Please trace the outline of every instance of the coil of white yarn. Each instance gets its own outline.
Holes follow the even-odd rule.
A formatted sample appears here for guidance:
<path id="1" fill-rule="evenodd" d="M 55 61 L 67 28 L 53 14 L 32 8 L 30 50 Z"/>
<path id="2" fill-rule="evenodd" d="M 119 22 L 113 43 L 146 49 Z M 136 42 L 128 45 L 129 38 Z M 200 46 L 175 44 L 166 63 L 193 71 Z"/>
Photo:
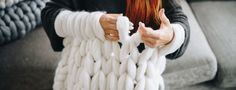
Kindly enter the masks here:
<path id="1" fill-rule="evenodd" d="M 164 90 L 164 83 L 163 79 L 161 75 L 164 71 L 166 62 L 165 55 L 169 54 L 176 50 L 184 41 L 178 41 L 180 44 L 171 49 L 162 47 L 158 48 L 151 48 L 147 47 L 143 52 L 139 53 L 137 47 L 141 42 L 140 36 L 138 32 L 129 37 L 129 32 L 130 26 L 129 21 L 127 17 L 123 16 L 118 17 L 117 22 L 117 27 L 122 45 L 121 48 L 117 42 L 114 42 L 105 40 L 103 31 L 101 25 L 100 27 L 99 19 L 104 12 L 93 12 L 91 13 L 83 11 L 77 12 L 66 11 L 67 10 L 60 12 L 55 21 L 55 28 L 56 32 L 59 36 L 64 37 L 63 45 L 65 46 L 62 52 L 61 60 L 58 65 L 55 75 L 53 89 L 56 90 Z M 176 44 L 175 42 L 172 44 Z"/>

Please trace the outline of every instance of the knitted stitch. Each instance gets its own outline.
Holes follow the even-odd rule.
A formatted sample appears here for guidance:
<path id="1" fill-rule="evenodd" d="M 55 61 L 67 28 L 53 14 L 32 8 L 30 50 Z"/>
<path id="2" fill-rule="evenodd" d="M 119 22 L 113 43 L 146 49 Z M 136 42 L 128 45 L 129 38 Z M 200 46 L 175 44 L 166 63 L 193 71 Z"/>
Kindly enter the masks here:
<path id="1" fill-rule="evenodd" d="M 165 56 L 166 55 L 173 52 L 179 48 L 182 44 L 184 40 L 184 31 L 182 27 L 178 24 L 172 24 L 173 29 L 175 33 L 175 36 L 172 42 L 166 46 L 155 48 L 146 47 L 146 49 L 140 53 L 136 47 L 142 42 L 139 33 L 137 32 L 131 36 L 128 35 L 128 30 L 132 27 L 130 27 L 128 18 L 124 16 L 118 17 L 117 22 L 117 27 L 122 45 L 120 48 L 117 42 L 105 40 L 103 30 L 99 22 L 101 16 L 105 12 L 93 12 L 91 13 L 83 11 L 73 12 L 65 10 L 60 12 L 56 19 L 54 24 L 56 32 L 59 36 L 64 37 L 63 44 L 65 47 L 62 52 L 61 61 L 60 61 L 56 70 L 55 75 L 53 87 L 54 90 L 164 90 L 164 83 L 163 79 L 161 75 L 165 68 L 166 59 Z"/>
<path id="2" fill-rule="evenodd" d="M 3 8 L 1 9 L 8 7 L 9 7 L 19 2 L 24 1 L 22 0 L 0 0 L 0 9 Z"/>
<path id="3" fill-rule="evenodd" d="M 4 9 L 0 9 L 0 45 L 14 40 L 20 38 L 22 38 L 28 32 L 33 29 L 38 25 L 41 23 L 41 18 L 40 16 L 42 8 L 44 8 L 45 4 L 46 1 L 49 1 L 47 0 L 34 0 L 32 1 L 26 1 L 20 2 L 10 7 L 8 7 Z"/>

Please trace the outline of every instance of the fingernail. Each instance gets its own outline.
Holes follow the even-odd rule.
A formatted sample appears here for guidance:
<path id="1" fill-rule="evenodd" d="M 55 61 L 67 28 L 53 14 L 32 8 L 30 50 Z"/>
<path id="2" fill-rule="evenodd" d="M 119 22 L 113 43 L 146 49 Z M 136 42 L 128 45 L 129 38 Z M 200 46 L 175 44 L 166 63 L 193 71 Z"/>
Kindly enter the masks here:
<path id="1" fill-rule="evenodd" d="M 141 22 L 139 22 L 140 27 L 141 26 Z"/>
<path id="2" fill-rule="evenodd" d="M 145 27 L 144 23 L 140 22 L 139 21 L 139 25 L 143 27 Z"/>

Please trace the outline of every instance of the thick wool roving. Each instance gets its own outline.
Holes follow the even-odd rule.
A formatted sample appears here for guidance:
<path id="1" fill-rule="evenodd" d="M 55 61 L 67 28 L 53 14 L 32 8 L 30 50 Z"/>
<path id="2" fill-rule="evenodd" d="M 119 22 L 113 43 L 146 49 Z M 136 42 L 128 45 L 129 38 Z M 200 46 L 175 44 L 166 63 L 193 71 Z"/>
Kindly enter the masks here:
<path id="1" fill-rule="evenodd" d="M 129 36 L 129 29 L 132 29 L 131 25 L 127 17 L 123 16 L 118 17 L 117 22 L 117 27 L 122 45 L 121 48 L 117 42 L 105 40 L 103 30 L 99 22 L 100 17 L 105 13 L 103 12 L 92 12 L 80 11 L 74 12 L 65 10 L 60 12 L 55 21 L 55 28 L 56 32 L 59 36 L 64 37 L 63 45 L 65 46 L 62 52 L 61 60 L 58 65 L 55 75 L 53 89 L 56 90 L 164 90 L 164 83 L 163 79 L 161 75 L 165 68 L 166 60 L 165 55 L 173 52 L 179 48 L 182 44 L 184 40 L 184 31 L 182 27 L 178 24 L 172 24 L 173 29 L 175 33 L 175 37 L 171 43 L 165 46 L 154 48 L 146 47 L 144 51 L 140 52 L 138 51 L 137 46 L 142 42 L 139 33 L 137 32 L 131 36 Z"/>

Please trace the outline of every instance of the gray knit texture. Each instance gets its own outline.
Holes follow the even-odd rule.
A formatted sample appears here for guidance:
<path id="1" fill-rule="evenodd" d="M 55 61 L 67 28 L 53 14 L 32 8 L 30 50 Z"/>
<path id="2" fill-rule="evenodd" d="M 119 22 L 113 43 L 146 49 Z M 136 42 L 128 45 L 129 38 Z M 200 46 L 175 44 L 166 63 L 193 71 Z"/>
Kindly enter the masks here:
<path id="1" fill-rule="evenodd" d="M 13 5 L 19 2 L 24 1 L 26 0 L 0 0 L 0 7 L 1 9 L 12 6 Z"/>
<path id="2" fill-rule="evenodd" d="M 28 1 L 23 1 L 6 8 L 2 9 L 0 9 L 0 45 L 4 44 L 9 42 L 23 37 L 30 31 L 36 28 L 36 26 L 40 25 L 41 23 L 41 16 L 40 18 L 41 10 L 45 7 L 45 3 L 49 0 L 32 0 Z"/>

